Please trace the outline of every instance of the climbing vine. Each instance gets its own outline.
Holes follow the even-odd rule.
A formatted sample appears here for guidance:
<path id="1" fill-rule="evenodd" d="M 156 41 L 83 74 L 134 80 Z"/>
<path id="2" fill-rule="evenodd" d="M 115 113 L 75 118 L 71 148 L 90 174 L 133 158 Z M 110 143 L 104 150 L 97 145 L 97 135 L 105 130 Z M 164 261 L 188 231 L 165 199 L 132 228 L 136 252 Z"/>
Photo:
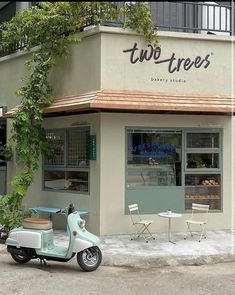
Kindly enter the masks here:
<path id="1" fill-rule="evenodd" d="M 22 87 L 18 90 L 16 94 L 21 100 L 21 106 L 14 114 L 12 121 L 12 133 L 7 145 L 7 152 L 11 155 L 11 147 L 15 148 L 20 171 L 13 179 L 11 183 L 13 188 L 11 193 L 8 194 L 0 199 L 0 224 L 4 224 L 9 229 L 19 225 L 24 214 L 22 207 L 22 202 L 28 188 L 34 179 L 34 173 L 38 170 L 40 155 L 48 155 L 49 149 L 44 130 L 42 126 L 43 116 L 43 108 L 50 105 L 53 101 L 53 94 L 52 89 L 48 81 L 48 77 L 52 68 L 55 64 L 57 58 L 63 58 L 67 56 L 69 52 L 68 48 L 69 44 L 81 41 L 76 33 L 82 30 L 87 24 L 100 25 L 108 21 L 114 21 L 118 19 L 118 16 L 122 15 L 124 20 L 123 27 L 132 29 L 139 33 L 144 34 L 146 40 L 154 45 L 157 45 L 157 37 L 154 31 L 149 8 L 148 2 L 127 2 L 123 7 L 119 7 L 118 2 L 40 2 L 39 6 L 35 6 L 25 10 L 21 13 L 17 13 L 10 21 L 1 25 L 0 29 L 2 33 L 0 51 L 8 51 L 16 44 L 23 41 L 24 49 L 30 52 L 30 59 L 25 63 L 28 70 L 28 76 L 24 78 Z"/>

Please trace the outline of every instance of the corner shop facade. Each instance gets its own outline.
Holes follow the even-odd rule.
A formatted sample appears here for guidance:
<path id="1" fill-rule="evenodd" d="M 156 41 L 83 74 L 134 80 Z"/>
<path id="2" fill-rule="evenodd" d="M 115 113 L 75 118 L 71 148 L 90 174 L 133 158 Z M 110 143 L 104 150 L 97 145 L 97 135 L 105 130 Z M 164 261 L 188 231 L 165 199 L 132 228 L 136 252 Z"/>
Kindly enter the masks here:
<path id="1" fill-rule="evenodd" d="M 71 46 L 71 54 L 67 60 L 59 61 L 51 76 L 56 99 L 53 105 L 45 109 L 44 126 L 47 130 L 54 152 L 53 159 L 43 159 L 41 167 L 25 199 L 25 204 L 29 207 L 39 205 L 55 207 L 62 207 L 73 201 L 81 210 L 88 211 L 87 223 L 90 230 L 99 234 L 122 234 L 130 232 L 130 221 L 127 209 L 128 204 L 138 202 L 142 214 L 153 220 L 152 231 L 166 231 L 166 222 L 158 217 L 157 213 L 168 208 L 181 213 L 187 218 L 187 210 L 193 201 L 211 204 L 211 211 L 208 228 L 213 229 L 227 229 L 232 227 L 233 197 L 233 177 L 234 165 L 233 146 L 232 81 L 232 44 L 231 37 L 202 35 L 167 32 L 159 32 L 160 52 L 154 53 L 150 45 L 146 44 L 143 37 L 129 31 L 117 28 L 97 27 L 82 33 L 84 37 L 82 44 Z M 0 59 L 0 75 L 2 83 L 1 105 L 11 110 L 19 103 L 13 95 L 25 71 L 23 63 L 27 58 L 26 53 L 17 53 Z M 174 230 L 185 231 L 184 217 L 174 222 Z M 8 163 L 7 172 L 8 185 L 16 166 L 14 161 Z M 88 152 L 88 139 L 93 140 L 93 151 Z"/>

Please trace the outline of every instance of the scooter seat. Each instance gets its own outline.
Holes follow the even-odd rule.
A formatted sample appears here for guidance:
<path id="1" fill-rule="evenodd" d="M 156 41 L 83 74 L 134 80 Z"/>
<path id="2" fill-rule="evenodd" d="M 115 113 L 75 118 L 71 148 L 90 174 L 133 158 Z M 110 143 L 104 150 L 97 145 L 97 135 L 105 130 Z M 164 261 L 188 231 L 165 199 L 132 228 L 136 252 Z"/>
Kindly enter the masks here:
<path id="1" fill-rule="evenodd" d="M 45 229 L 43 230 L 51 229 L 52 227 L 52 222 L 48 219 L 33 217 L 23 218 L 22 224 L 23 228 L 34 229 Z"/>

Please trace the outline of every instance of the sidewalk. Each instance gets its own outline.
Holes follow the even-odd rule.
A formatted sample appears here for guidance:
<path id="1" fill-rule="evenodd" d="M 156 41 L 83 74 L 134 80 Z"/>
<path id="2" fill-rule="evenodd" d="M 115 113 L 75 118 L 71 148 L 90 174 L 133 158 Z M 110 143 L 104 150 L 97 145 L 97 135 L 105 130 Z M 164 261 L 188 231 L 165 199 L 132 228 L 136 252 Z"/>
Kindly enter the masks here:
<path id="1" fill-rule="evenodd" d="M 147 244 L 143 239 L 131 241 L 129 235 L 117 236 L 104 236 L 100 247 L 103 253 L 103 265 L 139 267 L 158 267 L 165 266 L 188 265 L 213 264 L 214 263 L 235 261 L 235 246 L 233 254 L 233 246 L 235 237 L 235 233 L 229 231 L 207 231 L 207 239 L 203 239 L 199 244 L 197 237 L 189 238 L 184 241 L 185 233 L 177 233 L 174 235 L 176 244 L 168 242 L 167 234 L 160 234 L 154 235 L 156 240 L 150 240 Z"/>
<path id="2" fill-rule="evenodd" d="M 213 264 L 214 263 L 235 261 L 235 232 L 227 230 L 222 230 L 218 231 L 207 231 L 207 239 L 203 239 L 199 244 L 197 237 L 191 238 L 184 240 L 185 233 L 175 233 L 174 237 L 176 244 L 169 243 L 167 239 L 167 234 L 163 233 L 154 235 L 155 240 L 151 240 L 147 243 L 142 239 L 131 241 L 129 235 L 102 236 L 101 238 L 102 242 L 100 246 L 103 254 L 103 258 L 102 265 L 109 266 L 142 267 L 158 267 L 165 266 L 188 265 Z M 56 230 L 55 233 L 55 244 L 58 244 L 66 246 L 69 242 L 65 232 Z M 0 243 L 0 253 L 6 251 L 6 246 Z"/>

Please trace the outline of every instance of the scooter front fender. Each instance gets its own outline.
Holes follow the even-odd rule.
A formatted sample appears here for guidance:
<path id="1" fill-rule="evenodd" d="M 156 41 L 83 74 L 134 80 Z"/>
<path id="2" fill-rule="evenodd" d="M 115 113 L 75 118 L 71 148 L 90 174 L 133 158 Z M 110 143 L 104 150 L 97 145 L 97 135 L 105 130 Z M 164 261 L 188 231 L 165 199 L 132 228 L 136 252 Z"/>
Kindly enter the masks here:
<path id="1" fill-rule="evenodd" d="M 77 238 L 74 240 L 73 251 L 74 252 L 76 253 L 82 251 L 85 249 L 89 248 L 93 246 L 93 243 L 89 242 L 89 241 L 78 238 Z"/>

